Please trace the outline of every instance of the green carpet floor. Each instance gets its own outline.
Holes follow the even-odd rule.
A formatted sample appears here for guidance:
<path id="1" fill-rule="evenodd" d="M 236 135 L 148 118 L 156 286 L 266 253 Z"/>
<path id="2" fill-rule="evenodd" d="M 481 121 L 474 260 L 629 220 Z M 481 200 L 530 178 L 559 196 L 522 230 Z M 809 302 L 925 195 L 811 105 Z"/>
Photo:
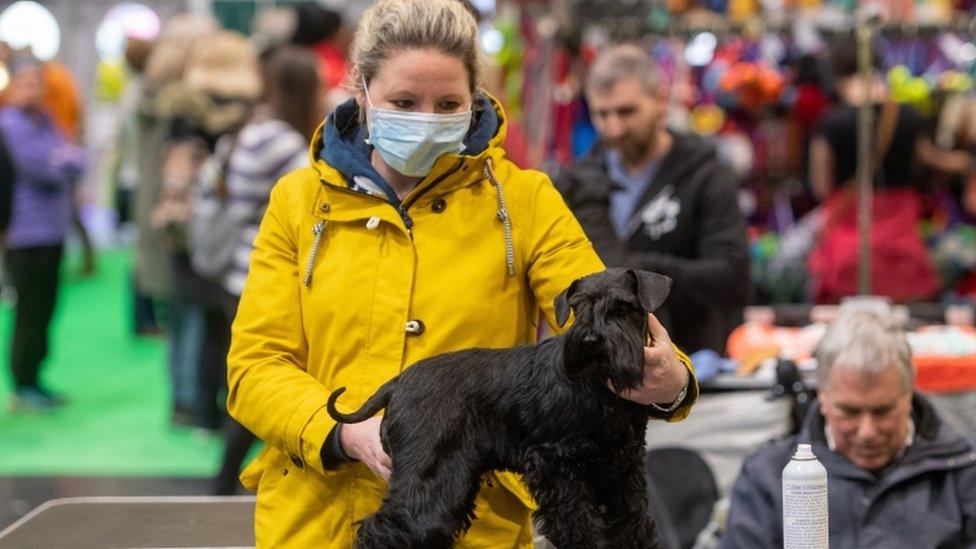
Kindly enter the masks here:
<path id="1" fill-rule="evenodd" d="M 129 322 L 130 297 L 128 283 L 130 260 L 126 251 L 104 251 L 99 254 L 97 273 L 85 279 L 77 275 L 77 259 L 72 255 L 66 263 L 53 331 L 51 353 L 43 368 L 42 379 L 54 390 L 64 394 L 71 400 L 65 408 L 49 414 L 13 414 L 5 410 L 11 383 L 7 364 L 12 315 L 9 303 L 0 307 L 0 359 L 3 365 L 0 380 L 0 476 L 20 475 L 133 476 L 210 476 L 217 470 L 223 442 L 190 429 L 172 427 L 169 423 L 169 390 L 163 338 L 134 338 Z"/>

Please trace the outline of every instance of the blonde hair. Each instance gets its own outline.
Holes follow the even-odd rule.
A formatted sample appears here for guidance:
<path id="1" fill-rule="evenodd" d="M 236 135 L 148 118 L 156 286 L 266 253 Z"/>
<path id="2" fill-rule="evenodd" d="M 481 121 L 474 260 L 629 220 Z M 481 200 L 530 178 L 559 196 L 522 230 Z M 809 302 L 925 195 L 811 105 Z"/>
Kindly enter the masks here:
<path id="1" fill-rule="evenodd" d="M 459 0 L 380 0 L 363 13 L 355 37 L 351 57 L 356 73 L 350 85 L 357 89 L 363 89 L 363 81 L 370 82 L 377 72 L 380 63 L 395 54 L 410 49 L 432 49 L 462 61 L 468 74 L 470 91 L 473 95 L 482 85 L 484 61 L 478 38 L 477 21 Z"/>

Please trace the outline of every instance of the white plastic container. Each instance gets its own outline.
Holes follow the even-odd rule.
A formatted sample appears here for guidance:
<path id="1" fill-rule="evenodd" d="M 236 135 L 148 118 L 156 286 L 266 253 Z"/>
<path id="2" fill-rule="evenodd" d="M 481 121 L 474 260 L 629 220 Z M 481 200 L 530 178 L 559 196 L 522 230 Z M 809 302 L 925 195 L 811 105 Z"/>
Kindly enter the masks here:
<path id="1" fill-rule="evenodd" d="M 789 464 L 785 467 L 782 474 L 783 486 L 783 531 L 784 549 L 828 549 L 829 526 L 828 521 L 828 491 L 826 470 L 813 453 L 810 444 L 798 444 L 797 450 Z"/>

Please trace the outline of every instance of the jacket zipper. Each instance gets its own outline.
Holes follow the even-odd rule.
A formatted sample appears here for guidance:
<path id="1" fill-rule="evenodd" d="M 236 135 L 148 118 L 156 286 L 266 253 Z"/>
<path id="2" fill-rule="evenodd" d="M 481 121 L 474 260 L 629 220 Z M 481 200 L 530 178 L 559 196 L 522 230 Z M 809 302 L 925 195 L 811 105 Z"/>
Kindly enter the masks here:
<path id="1" fill-rule="evenodd" d="M 326 221 L 321 220 L 312 227 L 314 238 L 307 261 L 303 281 L 303 285 L 307 288 L 311 288 L 312 274 L 324 232 Z"/>

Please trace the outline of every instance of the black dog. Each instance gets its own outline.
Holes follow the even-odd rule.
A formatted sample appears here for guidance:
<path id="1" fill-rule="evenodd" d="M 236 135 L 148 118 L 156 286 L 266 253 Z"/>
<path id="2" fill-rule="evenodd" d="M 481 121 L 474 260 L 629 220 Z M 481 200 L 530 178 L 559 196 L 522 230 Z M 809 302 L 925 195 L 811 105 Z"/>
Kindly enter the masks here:
<path id="1" fill-rule="evenodd" d="M 344 387 L 334 391 L 327 404 L 330 415 L 339 422 L 356 424 L 387 408 L 381 426 L 381 440 L 394 465 L 382 508 L 361 522 L 356 547 L 379 548 L 419 548 L 450 547 L 456 537 L 470 526 L 481 475 L 493 469 L 519 472 L 539 505 L 543 534 L 560 548 L 631 547 L 657 547 L 655 528 L 649 514 L 646 491 L 644 436 L 650 409 L 617 396 L 607 386 L 608 381 L 618 390 L 640 386 L 643 379 L 643 345 L 651 344 L 646 315 L 660 305 L 669 293 L 671 279 L 655 273 L 613 269 L 577 280 L 555 300 L 557 323 L 564 325 L 572 308 L 576 321 L 566 333 L 534 345 L 501 350 L 473 349 L 436 356 L 419 362 L 382 386 L 357 412 L 342 415 L 334 406 Z"/>

